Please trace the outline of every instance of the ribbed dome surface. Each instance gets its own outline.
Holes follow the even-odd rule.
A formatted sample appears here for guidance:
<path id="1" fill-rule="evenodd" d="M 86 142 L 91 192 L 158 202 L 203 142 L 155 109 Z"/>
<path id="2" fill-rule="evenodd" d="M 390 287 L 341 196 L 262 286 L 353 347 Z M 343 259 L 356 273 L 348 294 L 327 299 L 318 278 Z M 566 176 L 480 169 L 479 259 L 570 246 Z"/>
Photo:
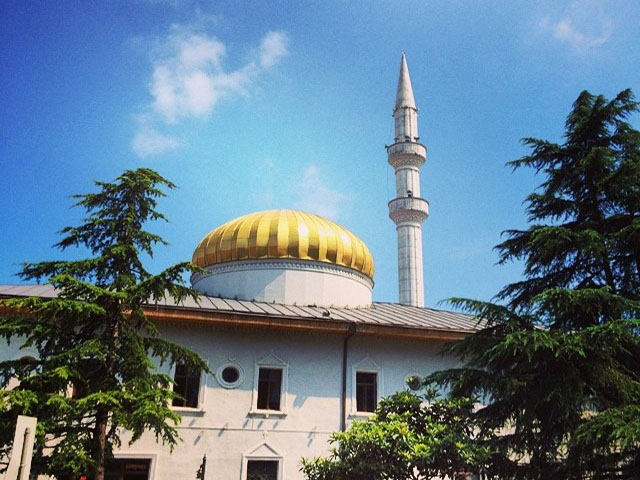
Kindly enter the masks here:
<path id="1" fill-rule="evenodd" d="M 193 263 L 201 267 L 206 267 L 231 261 L 259 259 L 289 259 L 312 260 L 338 265 L 356 270 L 373 279 L 374 270 L 373 259 L 365 243 L 347 229 L 327 219 L 314 214 L 293 210 L 269 210 L 250 214 L 231 220 L 207 234 L 197 246 L 193 255 Z"/>

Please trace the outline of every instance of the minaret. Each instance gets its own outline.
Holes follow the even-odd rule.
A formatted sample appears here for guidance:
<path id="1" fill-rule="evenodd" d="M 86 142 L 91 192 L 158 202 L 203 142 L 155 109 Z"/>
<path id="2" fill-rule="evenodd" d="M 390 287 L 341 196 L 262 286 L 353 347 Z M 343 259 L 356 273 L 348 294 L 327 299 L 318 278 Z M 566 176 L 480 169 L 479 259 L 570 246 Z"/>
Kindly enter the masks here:
<path id="1" fill-rule="evenodd" d="M 426 162 L 426 147 L 419 142 L 417 115 L 418 111 L 415 104 L 409 73 L 404 52 L 402 58 L 395 106 L 393 110 L 394 124 L 394 144 L 387 146 L 388 162 L 395 169 L 396 185 L 396 198 L 388 203 L 390 217 L 396 225 L 398 245 L 399 302 L 403 304 L 424 307 L 424 290 L 422 250 L 422 224 L 429 214 L 429 203 L 420 196 L 420 167 Z"/>

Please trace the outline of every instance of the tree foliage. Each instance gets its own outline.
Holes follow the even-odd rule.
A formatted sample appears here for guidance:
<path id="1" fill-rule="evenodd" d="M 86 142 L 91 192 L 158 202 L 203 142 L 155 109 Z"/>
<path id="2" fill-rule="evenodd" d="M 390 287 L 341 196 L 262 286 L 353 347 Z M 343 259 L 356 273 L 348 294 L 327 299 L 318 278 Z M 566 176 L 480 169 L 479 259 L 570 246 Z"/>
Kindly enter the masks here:
<path id="1" fill-rule="evenodd" d="M 451 351 L 465 361 L 463 367 L 432 374 L 426 382 L 449 386 L 452 398 L 478 397 L 485 405 L 472 415 L 479 426 L 479 437 L 493 452 L 487 467 L 493 477 L 507 479 L 599 479 L 640 478 L 640 324 L 637 320 L 640 312 L 640 133 L 626 121 L 639 107 L 630 90 L 624 90 L 611 100 L 582 91 L 567 119 L 563 144 L 532 138 L 523 140 L 532 153 L 509 164 L 514 168 L 531 167 L 545 178 L 541 186 L 525 200 L 531 226 L 525 230 L 509 230 L 505 241 L 497 246 L 501 263 L 517 260 L 525 262 L 524 280 L 506 286 L 496 297 L 501 305 L 464 299 L 452 299 L 452 303 L 486 321 L 484 330 L 451 347 Z"/>
<path id="2" fill-rule="evenodd" d="M 328 458 L 303 459 L 302 470 L 308 480 L 420 480 L 448 476 L 452 479 L 466 478 L 468 472 L 477 471 L 477 466 L 482 464 L 487 452 L 485 448 L 472 441 L 475 429 L 470 413 L 474 409 L 471 400 L 462 398 L 453 400 L 436 399 L 434 391 L 423 396 L 405 391 L 400 392 L 380 401 L 374 416 L 364 421 L 356 421 L 347 431 L 333 434 L 330 441 L 334 446 Z"/>
<path id="3" fill-rule="evenodd" d="M 525 261 L 525 279 L 507 286 L 497 295 L 500 300 L 507 300 L 512 308 L 527 309 L 540 294 L 558 289 L 593 290 L 602 299 L 605 286 L 611 296 L 638 299 L 640 295 L 640 133 L 625 121 L 633 113 L 638 111 L 638 103 L 634 101 L 631 90 L 623 90 L 611 101 L 584 91 L 579 95 L 566 122 L 565 142 L 561 145 L 534 138 L 524 138 L 524 144 L 532 149 L 531 154 L 508 164 L 515 169 L 525 167 L 532 168 L 546 177 L 538 190 L 527 197 L 527 211 L 532 224 L 527 230 L 507 230 L 508 239 L 497 246 L 501 264 L 516 259 Z M 601 323 L 605 316 L 619 317 L 624 310 L 609 311 L 608 307 L 617 307 L 617 301 L 613 297 L 611 302 L 585 299 L 580 305 L 604 308 L 595 317 L 590 314 L 584 316 L 574 310 L 554 312 L 569 314 L 567 319 L 557 315 L 553 319 L 568 330 Z"/>
<path id="4" fill-rule="evenodd" d="M 144 304 L 169 296 L 178 301 L 198 294 L 183 284 L 183 273 L 194 271 L 194 266 L 187 262 L 174 265 L 155 275 L 145 270 L 141 254 L 152 256 L 155 244 L 166 245 L 162 238 L 143 229 L 146 222 L 166 219 L 157 209 L 157 199 L 164 196 L 163 188 L 173 189 L 174 185 L 149 168 L 125 172 L 112 183 L 96 182 L 98 192 L 75 196 L 78 205 L 89 213 L 80 226 L 63 228 L 57 248 L 85 247 L 93 256 L 82 260 L 24 263 L 20 276 L 25 280 L 45 280 L 57 290 L 54 298 L 17 298 L 0 300 L 0 336 L 37 352 L 37 357 L 0 361 L 0 446 L 6 454 L 11 441 L 16 418 L 19 414 L 37 416 L 38 422 L 33 472 L 65 479 L 82 472 L 92 472 L 95 480 L 104 478 L 104 462 L 120 444 L 122 432 L 126 428 L 131 443 L 149 430 L 161 441 L 173 447 L 179 439 L 175 426 L 181 418 L 168 407 L 174 397 L 171 379 L 158 368 L 165 363 L 183 363 L 192 369 L 208 369 L 202 359 L 194 352 L 160 337 L 156 326 L 145 317 Z M 11 378 L 19 380 L 19 386 L 13 389 L 6 388 Z"/>

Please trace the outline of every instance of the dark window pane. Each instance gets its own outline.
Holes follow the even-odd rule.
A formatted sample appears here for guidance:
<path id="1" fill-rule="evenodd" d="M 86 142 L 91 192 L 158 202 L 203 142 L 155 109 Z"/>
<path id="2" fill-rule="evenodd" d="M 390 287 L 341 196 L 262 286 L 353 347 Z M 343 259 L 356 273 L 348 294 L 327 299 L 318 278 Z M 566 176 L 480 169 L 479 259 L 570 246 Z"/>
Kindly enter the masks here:
<path id="1" fill-rule="evenodd" d="M 106 471 L 105 478 L 107 480 L 147 480 L 148 478 L 151 460 L 146 459 L 115 459 L 108 461 L 105 467 Z"/>
<path id="2" fill-rule="evenodd" d="M 240 374 L 237 368 L 232 366 L 230 366 L 225 368 L 222 372 L 222 377 L 223 381 L 229 384 L 232 384 L 238 381 Z"/>
<path id="3" fill-rule="evenodd" d="M 356 395 L 357 411 L 364 412 L 374 412 L 377 404 L 377 373 L 373 372 L 356 372 Z"/>
<path id="4" fill-rule="evenodd" d="M 247 480 L 277 480 L 278 472 L 278 461 L 252 460 L 247 461 Z"/>
<path id="5" fill-rule="evenodd" d="M 178 364 L 180 365 L 176 365 L 173 391 L 184 398 L 174 398 L 171 405 L 176 406 L 195 408 L 198 406 L 200 383 L 200 378 L 201 372 L 197 371 L 193 372 L 189 371 L 185 365 Z"/>
<path id="6" fill-rule="evenodd" d="M 272 368 L 261 368 L 259 370 L 257 408 L 263 410 L 280 410 L 280 402 L 282 378 L 282 369 Z"/>

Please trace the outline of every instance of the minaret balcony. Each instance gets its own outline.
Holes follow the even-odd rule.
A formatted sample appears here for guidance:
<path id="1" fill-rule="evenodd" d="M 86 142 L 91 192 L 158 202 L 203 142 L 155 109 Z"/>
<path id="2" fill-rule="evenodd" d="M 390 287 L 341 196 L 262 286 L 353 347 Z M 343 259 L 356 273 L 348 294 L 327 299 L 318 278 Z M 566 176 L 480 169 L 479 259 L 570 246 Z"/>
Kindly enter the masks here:
<path id="1" fill-rule="evenodd" d="M 411 165 L 420 166 L 425 163 L 426 157 L 426 147 L 421 143 L 409 141 L 398 142 L 386 147 L 388 155 L 388 162 L 395 168 L 406 165 Z"/>
<path id="2" fill-rule="evenodd" d="M 391 145 L 387 146 L 387 152 L 389 156 L 399 154 L 408 154 L 417 155 L 422 157 L 426 157 L 426 147 L 422 144 L 418 142 L 406 141 L 402 142 L 397 142 Z"/>
<path id="3" fill-rule="evenodd" d="M 421 223 L 429 216 L 429 205 L 428 201 L 422 198 L 414 197 L 400 197 L 390 201 L 388 204 L 389 210 L 389 216 L 396 224 L 405 223 Z"/>

